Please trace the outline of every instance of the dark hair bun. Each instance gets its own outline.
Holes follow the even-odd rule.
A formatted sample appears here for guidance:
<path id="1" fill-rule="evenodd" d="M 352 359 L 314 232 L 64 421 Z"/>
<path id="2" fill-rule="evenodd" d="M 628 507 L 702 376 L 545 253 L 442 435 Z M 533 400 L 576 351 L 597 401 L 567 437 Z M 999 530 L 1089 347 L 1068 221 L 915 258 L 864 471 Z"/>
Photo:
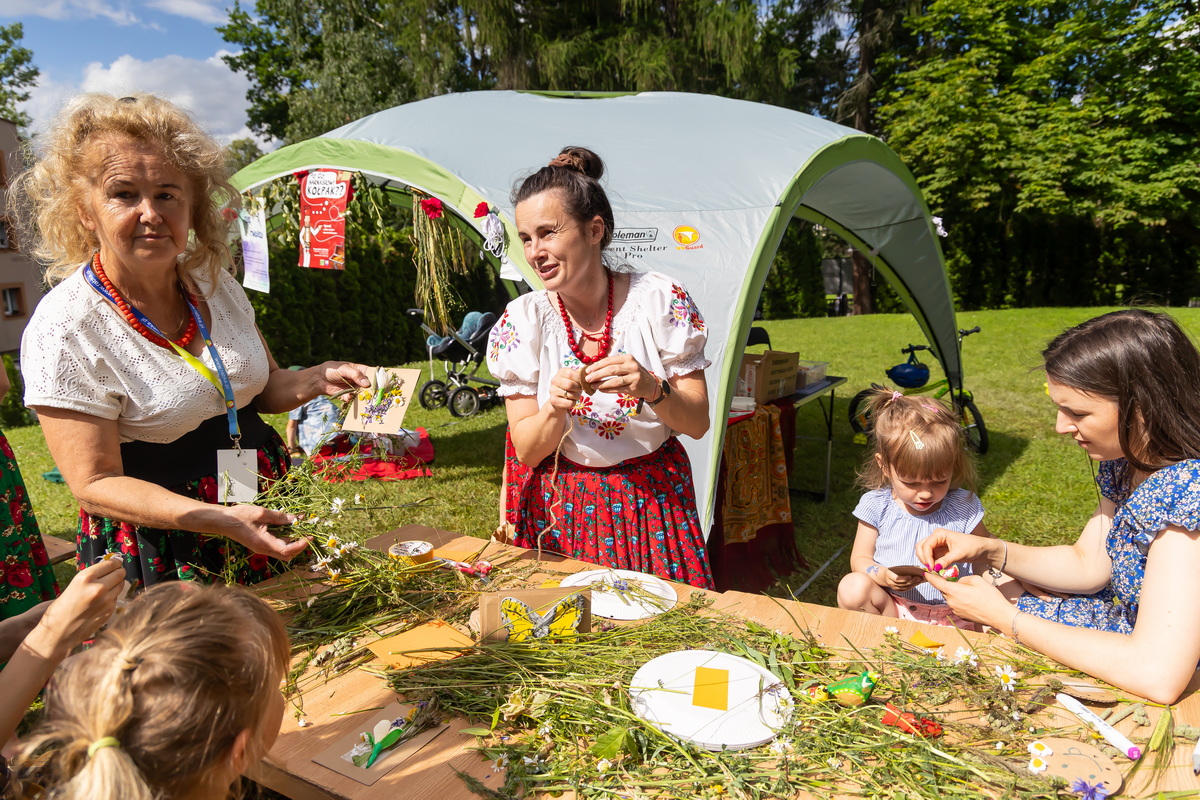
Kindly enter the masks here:
<path id="1" fill-rule="evenodd" d="M 549 162 L 549 166 L 565 168 L 579 173 L 598 181 L 604 174 L 604 164 L 599 155 L 587 148 L 576 146 L 567 146 L 561 150 L 557 156 Z"/>

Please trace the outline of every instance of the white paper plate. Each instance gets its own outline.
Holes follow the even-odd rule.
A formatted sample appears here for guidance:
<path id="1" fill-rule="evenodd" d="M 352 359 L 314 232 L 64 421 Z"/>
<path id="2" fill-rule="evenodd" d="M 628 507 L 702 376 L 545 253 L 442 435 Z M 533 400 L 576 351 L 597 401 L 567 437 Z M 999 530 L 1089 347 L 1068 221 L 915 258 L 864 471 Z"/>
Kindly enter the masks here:
<path id="1" fill-rule="evenodd" d="M 634 713 L 674 737 L 692 742 L 708 750 L 741 749 L 759 746 L 772 740 L 784 725 L 791 711 L 792 697 L 780 679 L 764 668 L 744 658 L 712 651 L 695 650 L 671 653 L 654 659 L 642 666 L 631 679 L 629 690 Z M 727 711 L 694 705 L 693 701 L 697 666 L 729 671 Z"/>
<path id="2" fill-rule="evenodd" d="M 620 620 L 636 620 L 651 617 L 670 609 L 674 606 L 678 598 L 674 588 L 658 577 L 630 570 L 616 569 L 596 569 L 573 574 L 562 580 L 560 585 L 564 587 L 590 586 L 592 590 L 591 613 L 595 616 Z M 642 596 L 624 596 L 613 589 L 614 580 L 619 587 L 621 581 L 638 584 L 636 594 L 645 593 L 659 599 Z"/>

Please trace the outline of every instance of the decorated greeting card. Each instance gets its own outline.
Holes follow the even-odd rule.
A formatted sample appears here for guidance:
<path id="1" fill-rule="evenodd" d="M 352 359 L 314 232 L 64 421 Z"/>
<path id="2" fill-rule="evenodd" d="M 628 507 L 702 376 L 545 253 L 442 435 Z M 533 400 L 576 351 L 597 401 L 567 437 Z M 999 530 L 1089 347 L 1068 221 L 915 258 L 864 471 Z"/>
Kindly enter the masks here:
<path id="1" fill-rule="evenodd" d="M 404 417 L 418 387 L 421 373 L 418 369 L 384 368 L 380 366 L 372 376 L 371 386 L 357 390 L 350 402 L 341 430 L 368 433 L 399 435 L 402 431 Z"/>

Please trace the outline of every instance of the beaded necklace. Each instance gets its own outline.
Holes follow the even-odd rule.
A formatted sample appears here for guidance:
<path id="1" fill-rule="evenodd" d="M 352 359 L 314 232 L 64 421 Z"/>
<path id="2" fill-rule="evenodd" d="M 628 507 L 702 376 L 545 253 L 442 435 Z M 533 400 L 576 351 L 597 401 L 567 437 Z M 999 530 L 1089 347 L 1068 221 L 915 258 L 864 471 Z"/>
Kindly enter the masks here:
<path id="1" fill-rule="evenodd" d="M 584 353 L 582 344 L 575 341 L 572 322 L 563 302 L 561 294 L 556 295 L 560 312 L 567 334 L 568 345 L 571 351 L 582 364 L 589 365 L 607 357 L 612 343 L 613 302 L 614 294 L 614 282 L 612 272 L 606 270 L 607 280 L 607 311 L 603 329 L 599 334 L 590 334 L 581 328 L 581 339 L 596 342 L 599 346 L 598 354 L 590 357 Z"/>
<path id="2" fill-rule="evenodd" d="M 128 303 L 114 286 L 104 271 L 101 262 L 98 251 L 93 257 L 92 266 L 96 276 L 108 292 L 111 298 L 131 327 L 146 339 L 155 344 L 166 349 L 171 349 L 170 342 L 147 328 L 138 318 Z M 197 332 L 197 324 L 194 316 L 189 315 L 189 322 L 182 336 L 174 341 L 179 347 L 186 348 Z M 187 296 L 188 301 L 194 303 L 194 299 Z"/>

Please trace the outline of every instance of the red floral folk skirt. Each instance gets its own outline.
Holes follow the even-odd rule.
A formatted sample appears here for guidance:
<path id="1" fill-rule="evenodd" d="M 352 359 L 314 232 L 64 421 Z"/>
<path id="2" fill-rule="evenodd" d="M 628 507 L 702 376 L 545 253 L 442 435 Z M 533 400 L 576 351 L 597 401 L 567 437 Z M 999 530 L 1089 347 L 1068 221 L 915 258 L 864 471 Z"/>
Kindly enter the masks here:
<path id="1" fill-rule="evenodd" d="M 172 580 L 252 584 L 288 570 L 287 564 L 264 555 L 252 553 L 242 545 L 224 537 L 175 529 L 156 529 L 91 515 L 81 509 L 76 558 L 79 570 L 94 563 L 107 552 L 123 554 L 127 578 L 136 590 Z M 278 434 L 274 434 L 257 449 L 260 490 L 287 471 L 290 461 L 285 445 Z M 216 503 L 218 486 L 216 475 L 207 476 L 168 488 L 175 493 L 207 503 Z"/>
<path id="2" fill-rule="evenodd" d="M 518 461 L 510 439 L 506 440 L 506 517 L 516 528 L 514 544 L 536 550 L 541 531 L 541 549 L 603 566 L 643 572 L 706 589 L 714 588 L 703 535 L 699 521 L 689 461 L 682 446 L 673 436 L 653 453 L 606 468 L 587 468 L 560 456 L 555 480 L 553 455 L 533 469 Z"/>

